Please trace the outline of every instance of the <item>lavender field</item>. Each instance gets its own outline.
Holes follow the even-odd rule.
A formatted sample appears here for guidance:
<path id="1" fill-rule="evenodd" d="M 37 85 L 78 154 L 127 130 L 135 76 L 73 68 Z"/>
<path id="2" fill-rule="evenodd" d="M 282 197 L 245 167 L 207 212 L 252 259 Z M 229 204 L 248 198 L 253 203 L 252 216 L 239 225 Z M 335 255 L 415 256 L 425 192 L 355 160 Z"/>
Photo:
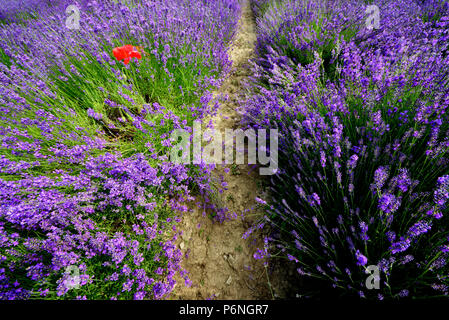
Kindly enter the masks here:
<path id="1" fill-rule="evenodd" d="M 449 290 L 449 4 L 446 0 L 7 0 L 0 8 L 0 300 L 18 299 L 159 300 L 235 299 L 240 300 L 352 298 L 378 300 L 446 298 Z M 225 162 L 215 135 L 214 162 L 204 155 L 209 146 L 200 145 L 200 161 L 190 159 L 173 162 L 174 132 L 184 130 L 193 142 L 197 124 L 214 131 L 276 132 L 266 149 L 257 137 L 257 155 L 267 154 L 276 168 L 271 175 L 261 175 L 259 169 L 268 162 L 251 163 L 251 138 L 247 134 L 246 164 Z"/>

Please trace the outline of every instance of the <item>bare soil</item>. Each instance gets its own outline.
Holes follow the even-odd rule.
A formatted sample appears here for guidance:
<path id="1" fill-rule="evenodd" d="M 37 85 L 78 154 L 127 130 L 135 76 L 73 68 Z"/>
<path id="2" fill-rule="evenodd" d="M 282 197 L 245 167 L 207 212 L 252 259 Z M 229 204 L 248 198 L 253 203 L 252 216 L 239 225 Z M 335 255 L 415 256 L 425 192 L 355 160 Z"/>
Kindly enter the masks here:
<path id="1" fill-rule="evenodd" d="M 193 284 L 189 287 L 185 286 L 181 278 L 170 298 L 175 299 L 191 300 L 212 298 L 217 299 L 250 300 L 280 298 L 287 296 L 288 284 L 284 277 L 286 271 L 278 271 L 279 263 L 273 264 L 275 271 L 271 272 L 272 267 L 265 267 L 262 260 L 256 260 L 253 256 L 257 248 L 263 248 L 263 231 L 256 232 L 251 239 L 241 239 L 244 233 L 261 214 L 257 209 L 255 199 L 261 192 L 261 180 L 258 171 L 247 165 L 234 165 L 229 173 L 224 173 L 224 167 L 220 166 L 214 171 L 212 180 L 222 176 L 228 185 L 226 190 L 218 196 L 221 204 L 242 217 L 221 223 L 215 222 L 208 216 L 203 216 L 203 211 L 196 206 L 191 206 L 192 212 L 184 215 L 178 227 L 183 233 L 177 244 L 185 254 L 183 268 L 187 270 Z M 229 57 L 234 63 L 231 71 L 216 94 L 228 96 L 227 101 L 223 102 L 216 116 L 212 118 L 215 129 L 223 133 L 225 128 L 234 129 L 239 127 L 238 99 L 244 87 L 243 83 L 251 74 L 248 62 L 253 57 L 256 40 L 255 23 L 248 0 L 242 0 L 242 14 L 235 38 L 229 50 Z"/>

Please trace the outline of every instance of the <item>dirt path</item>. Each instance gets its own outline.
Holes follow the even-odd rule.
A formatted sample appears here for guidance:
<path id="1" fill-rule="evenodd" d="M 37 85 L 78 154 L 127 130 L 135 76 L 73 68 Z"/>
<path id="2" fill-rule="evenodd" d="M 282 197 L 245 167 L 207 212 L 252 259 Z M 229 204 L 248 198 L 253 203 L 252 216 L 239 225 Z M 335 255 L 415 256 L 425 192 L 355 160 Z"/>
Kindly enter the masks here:
<path id="1" fill-rule="evenodd" d="M 189 256 L 184 259 L 183 267 L 190 272 L 189 276 L 193 283 L 192 287 L 184 287 L 181 283 L 176 286 L 171 299 L 205 299 L 209 298 L 224 299 L 267 299 L 271 298 L 266 271 L 262 261 L 254 260 L 253 255 L 257 247 L 262 248 L 262 235 L 257 236 L 258 240 L 242 240 L 242 235 L 249 227 L 255 214 L 251 209 L 255 204 L 258 187 L 258 171 L 251 170 L 248 165 L 233 166 L 229 174 L 224 173 L 221 166 L 214 171 L 215 176 L 223 175 L 228 185 L 228 189 L 220 195 L 220 202 L 231 211 L 238 214 L 247 213 L 244 219 L 240 218 L 220 224 L 214 222 L 208 217 L 203 217 L 201 209 L 193 208 L 192 214 L 186 214 L 179 226 L 179 230 L 184 230 L 179 242 L 180 248 Z M 217 115 L 213 120 L 215 129 L 223 133 L 226 127 L 234 129 L 239 127 L 240 118 L 237 112 L 237 98 L 242 87 L 242 83 L 250 74 L 250 70 L 247 64 L 249 60 L 253 56 L 256 39 L 255 24 L 248 0 L 243 0 L 242 5 L 242 14 L 236 36 L 229 52 L 230 59 L 234 62 L 230 73 L 217 94 L 227 95 L 229 99 L 221 105 Z"/>

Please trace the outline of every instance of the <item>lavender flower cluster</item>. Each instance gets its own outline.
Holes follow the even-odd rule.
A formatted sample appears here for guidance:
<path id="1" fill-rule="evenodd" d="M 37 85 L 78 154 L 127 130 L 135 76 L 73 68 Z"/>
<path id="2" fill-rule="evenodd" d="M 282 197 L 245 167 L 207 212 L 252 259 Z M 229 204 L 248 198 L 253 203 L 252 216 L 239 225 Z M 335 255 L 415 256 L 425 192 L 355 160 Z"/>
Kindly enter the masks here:
<path id="1" fill-rule="evenodd" d="M 39 12 L 43 10 L 46 10 L 51 2 L 48 0 L 10 0 L 12 1 L 7 1 L 3 3 L 0 9 L 0 20 L 18 21 L 21 15 Z"/>
<path id="2" fill-rule="evenodd" d="M 170 147 L 169 133 L 175 128 L 191 126 L 193 121 L 214 112 L 211 90 L 219 84 L 231 64 L 225 51 L 236 27 L 241 9 L 237 0 L 209 1 L 162 0 L 158 1 L 61 0 L 56 2 L 42 1 L 42 5 L 25 7 L 35 14 L 17 19 L 17 7 L 2 7 L 0 34 L 0 299 L 49 298 L 54 299 L 159 299 L 168 296 L 174 287 L 176 273 L 189 284 L 187 273 L 180 267 L 181 253 L 174 244 L 178 235 L 176 225 L 180 214 L 188 211 L 186 203 L 192 200 L 192 184 L 207 192 L 208 166 L 192 167 L 170 163 L 165 151 Z M 141 53 L 142 58 L 126 65 L 113 57 L 113 48 L 129 44 Z M 67 28 L 65 7 L 75 5 L 81 12 L 79 30 Z"/>
<path id="3" fill-rule="evenodd" d="M 448 53 L 449 13 L 447 1 L 405 1 L 381 0 L 371 3 L 378 6 L 380 14 L 379 28 L 367 28 L 369 17 L 365 1 L 257 1 L 253 2 L 254 13 L 258 14 L 258 56 L 254 64 L 254 76 L 250 85 L 251 92 L 241 109 L 245 125 L 260 128 L 279 128 L 279 172 L 271 179 L 270 188 L 274 198 L 268 201 L 266 219 L 273 228 L 272 245 L 280 249 L 288 260 L 296 262 L 299 276 L 313 278 L 307 295 L 350 295 L 378 299 L 409 297 L 447 296 L 449 292 L 448 266 L 449 230 L 449 117 L 449 57 Z M 379 269 L 379 288 L 367 287 L 368 266 Z"/>

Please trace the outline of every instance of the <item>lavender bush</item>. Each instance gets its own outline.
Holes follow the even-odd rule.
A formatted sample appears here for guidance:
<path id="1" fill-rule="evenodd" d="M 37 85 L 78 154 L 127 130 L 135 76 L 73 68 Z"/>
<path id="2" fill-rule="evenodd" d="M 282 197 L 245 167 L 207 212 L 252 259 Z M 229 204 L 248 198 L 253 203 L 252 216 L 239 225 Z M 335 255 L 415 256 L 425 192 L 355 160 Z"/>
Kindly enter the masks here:
<path id="1" fill-rule="evenodd" d="M 279 172 L 271 179 L 270 188 L 273 197 L 267 204 L 266 220 L 275 229 L 271 239 L 273 246 L 272 255 L 280 255 L 297 264 L 298 276 L 313 278 L 306 290 L 299 288 L 300 293 L 311 296 L 356 296 L 379 299 L 406 297 L 422 298 L 448 295 L 448 252 L 449 238 L 447 201 L 449 197 L 449 169 L 448 80 L 447 32 L 449 18 L 446 12 L 432 2 L 373 1 L 381 9 L 380 29 L 366 29 L 364 21 L 365 1 L 342 1 L 338 7 L 333 1 L 321 2 L 326 19 L 333 22 L 321 24 L 325 31 L 311 35 L 310 30 L 316 26 L 316 10 L 304 18 L 304 12 L 316 2 L 273 2 L 258 21 L 260 33 L 258 47 L 267 49 L 259 52 L 251 93 L 242 109 L 245 124 L 256 127 L 276 127 L 280 130 Z M 379 269 L 379 288 L 367 287 L 366 282 L 372 266 Z M 333 41 L 308 41 L 322 35 Z M 341 36 L 348 20 L 352 31 Z M 427 18 L 429 11 L 433 13 L 431 21 Z M 296 53 L 307 54 L 306 60 Z M 283 21 L 292 21 L 286 28 Z M 261 251 L 257 258 L 268 254 Z"/>
<path id="2" fill-rule="evenodd" d="M 207 183 L 211 167 L 178 165 L 168 162 L 167 151 L 171 144 L 168 134 L 176 127 L 190 128 L 194 120 L 215 112 L 211 91 L 220 84 L 230 65 L 226 52 L 227 45 L 235 30 L 240 8 L 237 1 L 108 1 L 68 1 L 62 0 L 25 10 L 33 14 L 16 19 L 16 7 L 3 8 L 0 47 L 0 251 L 0 299 L 160 299 L 168 296 L 175 285 L 175 275 L 180 274 L 189 285 L 186 271 L 180 268 L 181 253 L 174 245 L 177 235 L 176 222 L 187 209 L 186 203 L 192 199 L 192 189 L 206 194 L 210 189 Z M 114 59 L 113 48 L 131 44 L 140 53 L 141 59 L 132 59 L 128 65 Z M 67 29 L 65 9 L 70 3 L 81 10 L 80 29 Z"/>

